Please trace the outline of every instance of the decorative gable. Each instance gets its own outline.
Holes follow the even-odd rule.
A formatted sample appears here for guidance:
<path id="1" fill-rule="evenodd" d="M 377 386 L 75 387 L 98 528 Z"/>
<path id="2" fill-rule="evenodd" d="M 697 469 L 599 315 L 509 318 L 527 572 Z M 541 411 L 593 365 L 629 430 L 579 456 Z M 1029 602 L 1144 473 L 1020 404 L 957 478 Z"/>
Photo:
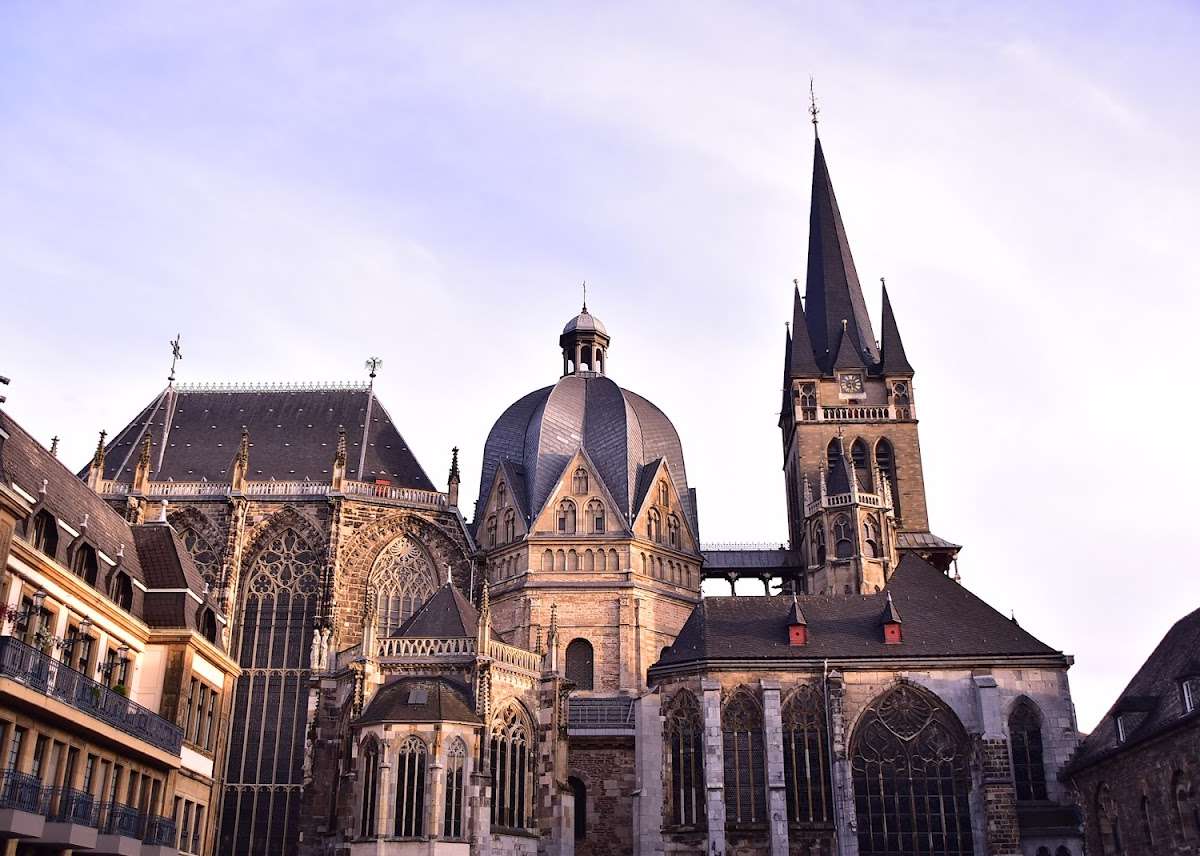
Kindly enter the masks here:
<path id="1" fill-rule="evenodd" d="M 532 530 L 539 534 L 585 537 L 629 533 L 617 503 L 585 450 L 579 448 L 570 458 L 550 492 L 546 503 L 533 523 Z"/>
<path id="2" fill-rule="evenodd" d="M 674 482 L 664 460 L 660 458 L 644 467 L 639 476 L 634 519 L 634 531 L 637 536 L 671 549 L 687 553 L 697 553 L 699 547 Z"/>
<path id="3" fill-rule="evenodd" d="M 492 488 L 479 519 L 476 539 L 480 546 L 487 549 L 518 541 L 528 534 L 525 513 L 519 502 L 519 475 L 506 461 L 497 469 Z"/>

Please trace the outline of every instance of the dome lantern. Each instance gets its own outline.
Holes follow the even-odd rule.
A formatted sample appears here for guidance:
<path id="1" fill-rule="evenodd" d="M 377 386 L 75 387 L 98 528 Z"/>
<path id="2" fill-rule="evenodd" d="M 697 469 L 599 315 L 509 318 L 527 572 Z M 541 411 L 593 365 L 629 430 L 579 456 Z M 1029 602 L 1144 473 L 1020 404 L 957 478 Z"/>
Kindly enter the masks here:
<path id="1" fill-rule="evenodd" d="M 602 322 L 589 313 L 585 301 L 580 314 L 573 318 L 565 325 L 559 341 L 563 356 L 563 376 L 572 375 L 603 375 L 605 371 L 607 349 L 610 339 Z"/>

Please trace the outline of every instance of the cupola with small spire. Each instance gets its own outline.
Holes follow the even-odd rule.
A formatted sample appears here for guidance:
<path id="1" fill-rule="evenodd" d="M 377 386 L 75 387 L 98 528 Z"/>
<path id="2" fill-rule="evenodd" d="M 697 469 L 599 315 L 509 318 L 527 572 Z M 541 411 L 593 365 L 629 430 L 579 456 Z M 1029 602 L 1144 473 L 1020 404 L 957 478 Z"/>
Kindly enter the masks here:
<path id="1" fill-rule="evenodd" d="M 604 374 L 606 369 L 606 357 L 610 338 L 603 323 L 588 311 L 585 297 L 580 313 L 566 324 L 559 340 L 563 358 L 563 375 Z"/>
<path id="2" fill-rule="evenodd" d="M 880 621 L 882 627 L 884 643 L 890 645 L 901 644 L 903 640 L 902 629 L 902 620 L 892 598 L 890 590 L 887 594 L 886 603 Z"/>
<path id="3" fill-rule="evenodd" d="M 808 638 L 807 623 L 800 606 L 797 596 L 793 594 L 788 614 L 788 646 L 803 646 L 807 644 Z"/>

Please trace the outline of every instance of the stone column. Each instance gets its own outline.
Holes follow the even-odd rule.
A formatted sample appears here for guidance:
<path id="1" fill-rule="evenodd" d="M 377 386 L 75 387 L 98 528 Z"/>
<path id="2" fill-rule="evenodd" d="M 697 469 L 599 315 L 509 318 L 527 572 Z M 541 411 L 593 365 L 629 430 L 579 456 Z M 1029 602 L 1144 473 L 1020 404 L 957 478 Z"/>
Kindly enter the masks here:
<path id="1" fill-rule="evenodd" d="M 1015 784 L 1011 768 L 1007 731 L 1002 717 L 996 679 L 990 675 L 975 675 L 973 679 L 981 720 L 982 732 L 980 736 L 981 786 L 985 836 L 988 856 L 1020 856 L 1021 852 L 1016 806 Z"/>
<path id="2" fill-rule="evenodd" d="M 704 720 L 704 762 L 705 772 L 708 854 L 726 854 L 724 785 L 723 778 L 723 750 L 721 720 L 721 694 L 719 682 L 707 678 L 702 680 L 702 709 Z"/>
<path id="3" fill-rule="evenodd" d="M 637 663 L 637 655 L 635 650 L 634 613 L 633 597 L 620 595 L 618 602 L 618 628 L 619 690 L 632 690 L 637 688 L 640 682 L 636 673 Z"/>
<path id="4" fill-rule="evenodd" d="M 760 681 L 763 703 L 763 723 L 766 766 L 767 804 L 771 856 L 787 856 L 789 851 L 788 824 L 784 770 L 784 754 L 780 698 L 780 686 L 778 681 Z"/>
<path id="5" fill-rule="evenodd" d="M 429 785 L 426 808 L 425 825 L 426 836 L 432 841 L 442 838 L 441 812 L 444 808 L 446 780 L 445 775 L 445 736 L 439 726 L 433 742 L 433 748 L 429 755 L 428 783 Z"/>
<path id="6" fill-rule="evenodd" d="M 662 828 L 664 821 L 663 769 L 664 765 L 663 724 L 661 713 L 661 693 L 655 692 L 641 696 L 635 703 L 635 783 L 633 817 L 634 856 L 652 856 L 663 852 Z"/>
<path id="7" fill-rule="evenodd" d="M 395 802 L 391 777 L 392 765 L 392 754 L 391 747 L 388 743 L 384 742 L 381 747 L 376 798 L 377 803 L 375 816 L 376 824 L 375 834 L 380 837 L 390 835 L 395 826 Z"/>
<path id="8" fill-rule="evenodd" d="M 829 728 L 831 747 L 831 765 L 836 843 L 836 850 L 839 856 L 858 856 L 857 824 L 851 764 L 849 756 L 844 711 L 844 681 L 841 673 L 835 670 L 827 675 L 825 690 L 828 701 Z"/>

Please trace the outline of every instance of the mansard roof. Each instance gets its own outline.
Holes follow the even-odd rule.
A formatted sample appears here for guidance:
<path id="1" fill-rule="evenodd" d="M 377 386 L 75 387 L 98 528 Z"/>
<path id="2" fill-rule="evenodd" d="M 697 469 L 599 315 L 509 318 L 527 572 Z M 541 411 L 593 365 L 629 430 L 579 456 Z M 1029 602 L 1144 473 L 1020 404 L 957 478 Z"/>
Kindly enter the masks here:
<path id="1" fill-rule="evenodd" d="M 142 563 L 149 591 L 145 595 L 144 618 L 150 626 L 167 627 L 184 627 L 200 632 L 199 613 L 202 605 L 196 598 L 204 598 L 205 584 L 190 555 L 171 526 L 165 522 L 155 522 L 131 527 L 138 553 Z"/>
<path id="2" fill-rule="evenodd" d="M 689 617 L 674 644 L 669 647 L 652 670 L 689 663 L 791 659 L 944 658 L 977 657 L 984 661 L 997 657 L 1028 655 L 1062 657 L 1061 653 L 1043 643 L 919 557 L 903 556 L 885 592 L 866 595 L 799 595 L 797 600 L 808 625 L 808 645 L 801 647 L 788 645 L 787 626 L 793 600 L 791 595 L 704 598 Z M 885 645 L 878 628 L 887 603 L 887 591 L 905 617 L 903 644 Z"/>
<path id="3" fill-rule="evenodd" d="M 249 480 L 294 480 L 329 481 L 340 427 L 347 429 L 347 478 L 361 481 L 388 480 L 392 485 L 429 490 L 435 489 L 371 386 L 361 385 L 295 386 L 169 386 L 144 408 L 107 446 L 104 478 L 131 483 L 142 440 L 148 433 L 152 441 L 151 480 L 230 482 L 233 461 L 243 428 L 249 432 Z"/>
<path id="4" fill-rule="evenodd" d="M 374 695 L 356 724 L 392 722 L 411 722 L 430 723 L 444 721 L 478 723 L 482 721 L 475 711 L 469 688 L 450 677 L 425 677 L 400 678 L 384 684 Z"/>
<path id="5" fill-rule="evenodd" d="M 1193 728 L 1200 728 L 1200 704 L 1185 714 L 1180 684 L 1183 679 L 1200 676 L 1200 608 L 1177 621 L 1146 660 L 1097 726 L 1082 742 L 1068 768 L 1070 774 L 1121 751 L 1126 747 L 1160 735 L 1172 728 L 1190 723 Z M 1142 712 L 1145 716 L 1122 744 L 1119 738 L 1116 722 L 1117 715 L 1127 712 Z"/>
<path id="6" fill-rule="evenodd" d="M 473 604 L 451 583 L 446 582 L 395 632 L 398 637 L 475 637 L 478 631 L 479 614 Z"/>
<path id="7" fill-rule="evenodd" d="M 6 413 L 0 410 L 0 428 L 8 437 L 0 441 L 0 475 L 6 482 L 32 497 L 64 523 L 80 533 L 85 539 L 114 561 L 121 555 L 121 566 L 132 578 L 145 583 L 146 579 L 134 543 L 134 538 L 127 521 L 43 447 Z M 60 535 L 60 544 L 72 540 L 64 530 Z M 86 518 L 87 526 L 85 531 L 82 524 Z"/>
<path id="8" fill-rule="evenodd" d="M 617 385 L 604 375 L 565 375 L 554 385 L 531 392 L 508 407 L 495 422 L 485 443 L 478 509 L 483 509 L 502 461 L 508 459 L 523 476 L 530 519 L 539 516 L 569 461 L 582 447 L 625 518 L 634 512 L 639 473 L 658 458 L 664 458 L 693 531 L 698 531 L 694 495 L 688 490 L 682 445 L 674 426 L 662 411 L 646 399 Z"/>

